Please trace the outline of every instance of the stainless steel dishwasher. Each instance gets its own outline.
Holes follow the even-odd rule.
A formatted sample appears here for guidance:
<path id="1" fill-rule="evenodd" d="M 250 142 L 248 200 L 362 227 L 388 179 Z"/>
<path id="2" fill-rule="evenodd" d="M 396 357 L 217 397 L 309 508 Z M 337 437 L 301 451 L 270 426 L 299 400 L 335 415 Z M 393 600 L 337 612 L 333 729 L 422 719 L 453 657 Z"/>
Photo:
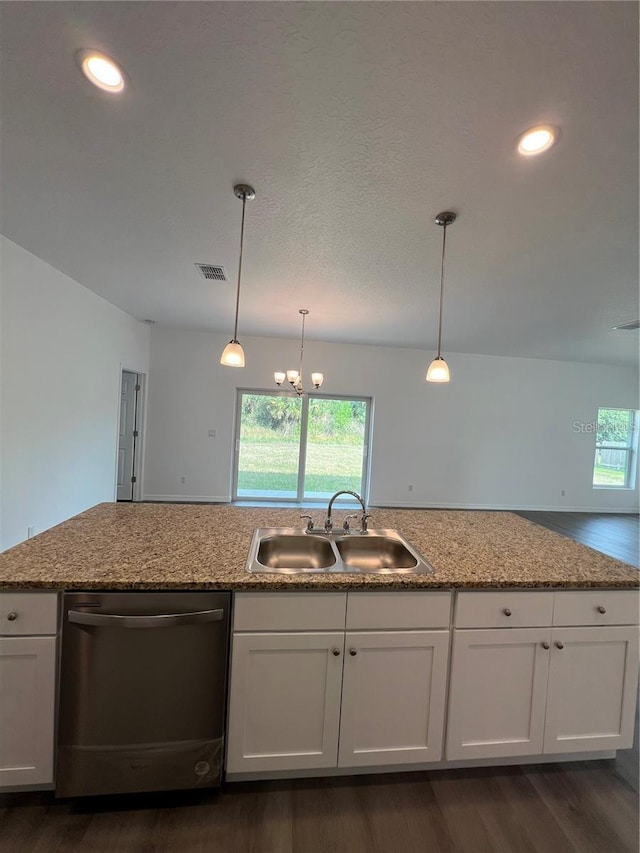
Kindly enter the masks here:
<path id="1" fill-rule="evenodd" d="M 106 593 L 81 592 L 64 594 L 56 786 L 56 797 L 209 787 L 220 785 L 223 762 L 230 599 L 230 592 L 140 592 Z"/>

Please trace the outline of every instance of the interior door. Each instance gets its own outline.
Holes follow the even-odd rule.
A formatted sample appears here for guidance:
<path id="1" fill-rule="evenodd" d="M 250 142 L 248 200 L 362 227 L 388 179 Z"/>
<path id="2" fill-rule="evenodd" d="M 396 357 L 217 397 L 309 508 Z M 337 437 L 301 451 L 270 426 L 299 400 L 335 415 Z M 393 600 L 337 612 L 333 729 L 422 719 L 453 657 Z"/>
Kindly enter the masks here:
<path id="1" fill-rule="evenodd" d="M 123 370 L 121 384 L 117 478 L 117 500 L 122 501 L 133 501 L 134 472 L 137 408 L 138 374 Z"/>

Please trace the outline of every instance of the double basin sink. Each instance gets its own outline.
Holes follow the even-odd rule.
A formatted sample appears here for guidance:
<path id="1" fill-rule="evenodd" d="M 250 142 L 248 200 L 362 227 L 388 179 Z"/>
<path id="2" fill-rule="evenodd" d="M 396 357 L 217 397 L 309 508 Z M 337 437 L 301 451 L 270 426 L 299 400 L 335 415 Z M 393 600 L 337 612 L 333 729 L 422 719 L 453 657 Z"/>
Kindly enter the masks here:
<path id="1" fill-rule="evenodd" d="M 379 573 L 433 573 L 433 569 L 403 538 L 397 531 L 388 529 L 373 529 L 363 533 L 337 533 L 308 532 L 294 528 L 262 528 L 255 530 L 247 563 L 247 571 L 254 573 L 296 574 L 301 573 Z"/>

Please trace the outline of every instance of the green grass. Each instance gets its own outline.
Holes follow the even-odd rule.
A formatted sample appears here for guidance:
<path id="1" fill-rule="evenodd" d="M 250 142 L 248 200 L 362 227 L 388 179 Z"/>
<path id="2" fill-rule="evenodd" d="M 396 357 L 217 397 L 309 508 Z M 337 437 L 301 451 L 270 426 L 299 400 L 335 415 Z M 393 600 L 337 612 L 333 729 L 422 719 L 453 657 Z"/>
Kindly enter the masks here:
<path id="1" fill-rule="evenodd" d="M 296 493 L 297 486 L 298 441 L 284 442 L 250 442 L 243 439 L 241 443 L 238 476 L 238 491 L 257 491 L 270 490 Z M 321 445 L 309 444 L 307 450 L 305 486 L 306 491 L 331 493 L 340 489 L 358 490 L 361 486 L 362 466 L 362 448 L 336 443 L 330 444 L 326 443 Z"/>
<path id="2" fill-rule="evenodd" d="M 600 466 L 596 466 L 594 472 L 593 485 L 600 486 L 607 485 L 612 486 L 625 487 L 625 473 L 624 469 L 617 470 Z"/>

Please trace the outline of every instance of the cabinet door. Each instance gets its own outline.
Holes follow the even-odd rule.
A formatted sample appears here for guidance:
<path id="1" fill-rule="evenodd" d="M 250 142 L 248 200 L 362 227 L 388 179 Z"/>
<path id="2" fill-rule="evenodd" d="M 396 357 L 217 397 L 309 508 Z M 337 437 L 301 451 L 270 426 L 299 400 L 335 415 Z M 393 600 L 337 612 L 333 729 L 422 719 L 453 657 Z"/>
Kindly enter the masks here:
<path id="1" fill-rule="evenodd" d="M 354 767 L 372 765 L 390 765 L 437 761 L 441 759 L 449 640 L 449 631 L 406 631 L 402 632 L 348 632 L 346 636 L 339 757 L 339 767 Z"/>
<path id="2" fill-rule="evenodd" d="M 446 756 L 449 760 L 542 754 L 543 748 L 544 721 L 550 652 L 548 648 L 551 632 L 550 628 L 524 628 L 520 629 L 454 630 L 452 669 L 450 684 Z"/>
<path id="3" fill-rule="evenodd" d="M 55 695 L 56 637 L 12 637 L 0 639 L 0 787 L 6 787 L 53 783 L 53 776 Z"/>
<path id="4" fill-rule="evenodd" d="M 259 633 L 233 634 L 227 760 L 227 772 L 244 772 L 335 767 L 337 758 L 344 637 L 344 632 L 306 633 Z"/>
<path id="5" fill-rule="evenodd" d="M 545 753 L 570 753 L 594 750 L 613 750 L 632 747 L 638 673 L 638 627 L 586 627 L 582 628 L 557 628 L 553 629 L 544 746 Z"/>

